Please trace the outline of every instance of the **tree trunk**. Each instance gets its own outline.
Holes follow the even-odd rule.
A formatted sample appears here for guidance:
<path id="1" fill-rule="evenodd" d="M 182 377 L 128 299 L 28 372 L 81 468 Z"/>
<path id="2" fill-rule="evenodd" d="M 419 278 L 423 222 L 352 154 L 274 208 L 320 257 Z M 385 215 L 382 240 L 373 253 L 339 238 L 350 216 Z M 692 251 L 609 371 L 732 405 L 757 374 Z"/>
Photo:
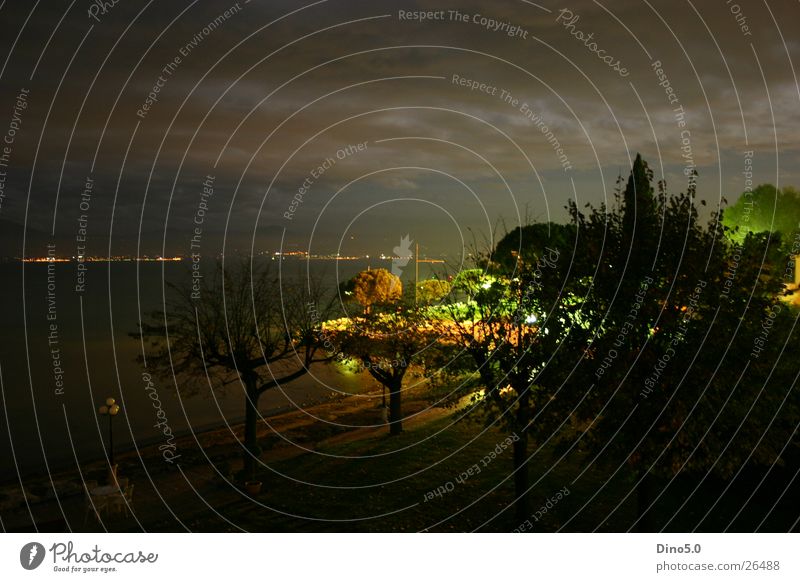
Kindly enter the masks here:
<path id="1" fill-rule="evenodd" d="M 259 452 L 257 442 L 258 401 L 260 396 L 257 386 L 257 378 L 245 378 L 246 391 L 245 416 L 245 430 L 244 438 L 245 450 L 243 451 L 244 467 L 244 474 L 245 480 L 254 480 L 255 476 L 256 458 Z"/>
<path id="2" fill-rule="evenodd" d="M 396 435 L 402 433 L 402 411 L 401 407 L 402 385 L 402 380 L 398 380 L 388 386 L 389 390 L 389 417 L 390 435 Z"/>
<path id="3" fill-rule="evenodd" d="M 513 443 L 513 455 L 515 475 L 515 516 L 518 523 L 521 523 L 530 518 L 528 503 L 528 489 L 529 485 L 527 459 L 527 431 L 522 431 L 519 435 L 519 439 Z"/>

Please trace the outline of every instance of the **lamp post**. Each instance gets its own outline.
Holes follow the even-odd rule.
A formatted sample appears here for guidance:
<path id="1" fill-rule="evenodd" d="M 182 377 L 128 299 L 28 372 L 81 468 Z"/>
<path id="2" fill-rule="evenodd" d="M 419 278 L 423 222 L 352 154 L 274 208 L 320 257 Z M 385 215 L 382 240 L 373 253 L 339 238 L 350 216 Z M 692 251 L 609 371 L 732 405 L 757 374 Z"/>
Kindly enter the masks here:
<path id="1" fill-rule="evenodd" d="M 109 480 L 112 485 L 116 482 L 116 475 L 114 462 L 113 439 L 113 424 L 112 426 L 113 417 L 119 413 L 120 409 L 114 398 L 110 397 L 106 399 L 105 404 L 100 406 L 98 410 L 101 415 L 108 415 L 109 449 L 108 448 L 109 471 Z"/>

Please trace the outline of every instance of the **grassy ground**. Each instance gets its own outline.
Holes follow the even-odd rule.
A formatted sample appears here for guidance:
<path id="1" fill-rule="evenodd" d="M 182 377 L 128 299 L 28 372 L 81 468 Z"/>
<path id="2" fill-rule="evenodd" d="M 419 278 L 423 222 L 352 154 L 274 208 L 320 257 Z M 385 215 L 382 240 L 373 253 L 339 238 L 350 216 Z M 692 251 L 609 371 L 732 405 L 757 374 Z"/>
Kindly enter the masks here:
<path id="1" fill-rule="evenodd" d="M 0 513 L 4 530 L 33 530 L 33 520 L 42 531 L 241 531 L 511 531 L 523 524 L 514 517 L 512 463 L 510 446 L 488 461 L 484 460 L 507 435 L 473 421 L 456 421 L 461 413 L 453 409 L 431 408 L 423 392 L 409 394 L 404 404 L 405 432 L 390 438 L 376 407 L 378 394 L 348 398 L 267 419 L 260 431 L 264 465 L 258 474 L 263 490 L 252 497 L 243 492 L 239 482 L 226 480 L 240 468 L 241 426 L 234 431 L 218 430 L 182 439 L 179 448 L 182 455 L 179 469 L 163 462 L 154 448 L 120 457 L 121 472 L 136 485 L 132 515 L 106 515 L 100 523 L 86 513 L 83 497 L 60 488 L 58 499 L 48 494 L 49 480 L 33 487 L 40 496 L 29 505 Z M 561 461 L 551 447 L 531 447 L 530 476 L 530 531 L 627 531 L 637 518 L 637 498 L 629 470 L 589 465 L 589 457 L 577 448 Z M 761 530 L 788 531 L 799 513 L 797 483 L 791 483 L 791 471 L 773 471 L 751 501 L 745 503 L 763 474 L 749 470 L 721 497 L 726 484 L 708 478 L 699 488 L 697 479 L 682 479 L 653 486 L 654 495 L 661 494 L 647 522 L 656 531 L 666 526 L 669 531 L 708 530 L 754 531 L 766 514 L 770 516 Z M 83 467 L 84 478 L 102 480 L 105 473 L 100 462 Z M 80 481 L 78 473 L 55 476 L 58 483 Z M 720 502 L 707 518 L 703 518 L 718 498 Z M 781 492 L 783 500 L 772 509 Z"/>

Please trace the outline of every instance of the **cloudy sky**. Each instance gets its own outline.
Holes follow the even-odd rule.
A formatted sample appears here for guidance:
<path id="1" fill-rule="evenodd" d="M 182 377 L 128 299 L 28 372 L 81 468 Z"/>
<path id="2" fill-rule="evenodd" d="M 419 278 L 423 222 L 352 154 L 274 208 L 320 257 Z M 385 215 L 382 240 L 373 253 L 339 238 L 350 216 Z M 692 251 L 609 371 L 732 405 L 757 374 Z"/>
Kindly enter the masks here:
<path id="1" fill-rule="evenodd" d="M 800 92 L 794 67 L 800 60 L 800 44 L 792 26 L 800 10 L 797 0 L 757 2 L 632 0 L 551 2 L 405 1 L 166 1 L 122 0 L 101 10 L 96 2 L 8 0 L 0 4 L 3 26 L 0 79 L 0 134 L 11 135 L 0 215 L 7 255 L 42 255 L 46 241 L 56 241 L 59 254 L 74 255 L 81 214 L 93 253 L 191 253 L 191 238 L 198 235 L 203 254 L 246 249 L 389 254 L 406 233 L 429 255 L 459 255 L 466 240 L 487 234 L 501 222 L 510 228 L 525 219 L 564 221 L 567 199 L 597 203 L 611 196 L 615 179 L 640 151 L 673 192 L 686 188 L 685 170 L 697 167 L 699 195 L 715 210 L 723 198 L 734 202 L 744 187 L 745 152 L 752 151 L 753 182 L 800 185 Z M 87 178 L 92 182 L 91 198 L 80 207 Z M 16 96 L 27 91 L 23 109 Z"/>

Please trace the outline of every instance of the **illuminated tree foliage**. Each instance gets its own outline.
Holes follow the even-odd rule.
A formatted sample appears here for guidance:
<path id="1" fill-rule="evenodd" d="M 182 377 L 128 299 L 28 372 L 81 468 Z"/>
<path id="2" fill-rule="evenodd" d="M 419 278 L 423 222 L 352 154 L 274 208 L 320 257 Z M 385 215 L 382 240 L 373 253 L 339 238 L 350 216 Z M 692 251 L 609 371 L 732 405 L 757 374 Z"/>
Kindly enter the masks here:
<path id="1" fill-rule="evenodd" d="M 790 186 L 779 189 L 770 184 L 761 184 L 749 192 L 742 193 L 735 204 L 725 209 L 722 220 L 723 224 L 728 230 L 729 236 L 736 242 L 742 242 L 746 234 L 769 231 L 782 233 L 785 239 L 789 239 L 800 230 L 800 192 Z"/>
<path id="2" fill-rule="evenodd" d="M 540 446 L 555 438 L 569 421 L 569 413 L 586 395 L 569 380 L 574 354 L 587 345 L 591 337 L 592 313 L 582 311 L 586 289 L 582 279 L 568 277 L 572 252 L 563 229 L 526 228 L 501 242 L 499 256 L 479 256 L 478 261 L 488 266 L 486 271 L 471 271 L 455 280 L 453 299 L 447 306 L 447 317 L 437 322 L 443 336 L 460 347 L 472 362 L 474 372 L 480 379 L 482 390 L 472 396 L 474 410 L 485 415 L 487 424 L 497 424 L 510 434 L 516 436 L 513 447 L 516 518 L 520 520 L 528 519 L 528 493 L 529 443 Z M 511 253 L 514 246 L 525 251 Z"/>
<path id="3" fill-rule="evenodd" d="M 418 303 L 423 304 L 431 304 L 439 302 L 447 296 L 451 290 L 451 286 L 449 282 L 445 280 L 433 279 L 418 281 L 416 288 L 416 298 Z"/>
<path id="4" fill-rule="evenodd" d="M 403 382 L 412 367 L 425 368 L 427 360 L 432 359 L 432 353 L 439 349 L 433 329 L 429 324 L 422 309 L 399 300 L 390 304 L 385 302 L 361 316 L 343 318 L 327 321 L 324 325 L 324 335 L 337 346 L 337 350 L 342 354 L 357 361 L 361 369 L 365 370 L 389 392 L 389 428 L 392 435 L 402 433 L 402 400 Z"/>
<path id="5" fill-rule="evenodd" d="M 402 284 L 399 278 L 385 269 L 373 269 L 364 271 L 355 276 L 352 282 L 352 292 L 355 300 L 363 306 L 366 313 L 369 313 L 374 305 L 385 305 L 399 300 L 402 296 Z"/>

